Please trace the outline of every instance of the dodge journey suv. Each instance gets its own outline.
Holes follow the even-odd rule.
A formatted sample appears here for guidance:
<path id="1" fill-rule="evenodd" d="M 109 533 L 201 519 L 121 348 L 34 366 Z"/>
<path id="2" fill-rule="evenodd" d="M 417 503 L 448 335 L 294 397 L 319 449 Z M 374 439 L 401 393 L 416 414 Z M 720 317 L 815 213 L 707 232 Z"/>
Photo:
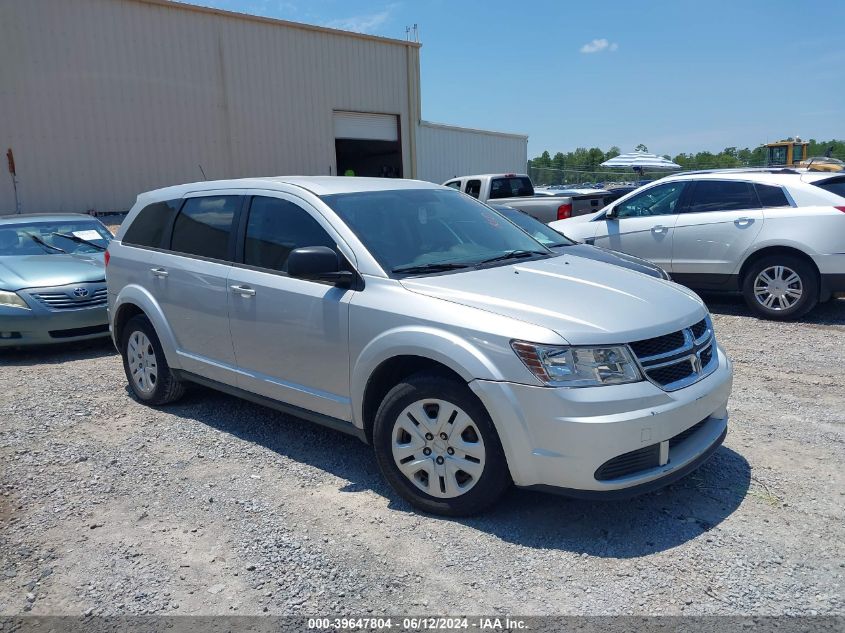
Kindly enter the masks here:
<path id="1" fill-rule="evenodd" d="M 323 177 L 292 177 L 203 182 L 141 194 L 109 248 L 106 260 L 110 328 L 134 396 L 153 407 L 177 400 L 188 382 L 203 384 L 351 434 L 372 445 L 382 474 L 403 497 L 424 511 L 452 515 L 476 513 L 494 502 L 511 483 L 591 498 L 628 496 L 665 485 L 696 468 L 716 450 L 725 437 L 733 367 L 716 341 L 708 310 L 693 292 L 666 280 L 584 256 L 581 248 L 550 250 L 492 208 L 449 188 L 411 180 Z"/>

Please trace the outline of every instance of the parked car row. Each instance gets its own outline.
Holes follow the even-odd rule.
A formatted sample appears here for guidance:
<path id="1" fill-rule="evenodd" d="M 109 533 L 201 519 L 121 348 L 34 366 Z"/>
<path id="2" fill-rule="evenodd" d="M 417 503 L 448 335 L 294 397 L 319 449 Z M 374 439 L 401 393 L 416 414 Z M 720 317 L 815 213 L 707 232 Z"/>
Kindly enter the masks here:
<path id="1" fill-rule="evenodd" d="M 708 172 L 673 176 L 623 196 L 601 212 L 547 225 L 533 216 L 538 207 L 514 205 L 543 199 L 520 195 L 519 175 L 468 177 L 443 186 L 411 180 L 323 177 L 264 178 L 195 183 L 141 194 L 114 239 L 97 220 L 76 215 L 8 217 L 0 225 L 0 345 L 77 339 L 109 333 L 121 355 L 130 391 L 141 402 L 160 407 L 179 399 L 189 383 L 202 384 L 349 433 L 372 445 L 382 474 L 402 496 L 422 510 L 449 515 L 473 514 L 493 504 L 510 484 L 588 498 L 624 497 L 661 487 L 695 469 L 717 449 L 726 435 L 733 367 L 718 343 L 705 305 L 693 291 L 672 281 L 742 287 L 753 308 L 776 319 L 797 316 L 844 286 L 845 256 L 842 178 L 775 171 Z M 471 179 L 481 180 L 481 190 L 466 192 Z"/>

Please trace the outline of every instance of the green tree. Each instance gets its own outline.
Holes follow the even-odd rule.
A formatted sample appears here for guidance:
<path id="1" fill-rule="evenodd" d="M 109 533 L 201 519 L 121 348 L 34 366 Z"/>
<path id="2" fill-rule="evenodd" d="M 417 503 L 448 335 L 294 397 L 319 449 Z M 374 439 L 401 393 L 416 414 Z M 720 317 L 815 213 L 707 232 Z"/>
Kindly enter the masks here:
<path id="1" fill-rule="evenodd" d="M 635 147 L 635 151 L 649 152 L 648 151 L 648 147 L 644 144 L 640 143 Z"/>

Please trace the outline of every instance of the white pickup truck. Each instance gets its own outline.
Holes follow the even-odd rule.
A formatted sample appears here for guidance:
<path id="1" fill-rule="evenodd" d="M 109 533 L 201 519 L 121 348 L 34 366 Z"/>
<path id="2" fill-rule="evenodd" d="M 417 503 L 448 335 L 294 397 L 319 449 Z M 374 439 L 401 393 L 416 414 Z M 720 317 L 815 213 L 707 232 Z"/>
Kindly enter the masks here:
<path id="1" fill-rule="evenodd" d="M 530 177 L 524 174 L 485 174 L 459 177 L 445 181 L 444 185 L 461 191 L 484 202 L 491 202 L 516 208 L 523 211 L 545 223 L 595 212 L 604 207 L 606 203 L 605 196 L 610 195 L 605 192 L 596 192 L 581 194 L 560 196 L 536 195 Z"/>

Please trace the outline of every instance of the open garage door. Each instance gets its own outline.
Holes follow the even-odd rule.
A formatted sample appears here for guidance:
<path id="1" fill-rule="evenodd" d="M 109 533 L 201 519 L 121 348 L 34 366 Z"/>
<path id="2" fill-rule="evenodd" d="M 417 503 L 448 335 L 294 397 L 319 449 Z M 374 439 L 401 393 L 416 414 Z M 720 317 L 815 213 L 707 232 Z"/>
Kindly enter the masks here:
<path id="1" fill-rule="evenodd" d="M 402 158 L 398 116 L 381 114 L 353 112 L 336 112 L 334 114 L 334 125 L 337 171 L 338 175 L 402 178 Z"/>

